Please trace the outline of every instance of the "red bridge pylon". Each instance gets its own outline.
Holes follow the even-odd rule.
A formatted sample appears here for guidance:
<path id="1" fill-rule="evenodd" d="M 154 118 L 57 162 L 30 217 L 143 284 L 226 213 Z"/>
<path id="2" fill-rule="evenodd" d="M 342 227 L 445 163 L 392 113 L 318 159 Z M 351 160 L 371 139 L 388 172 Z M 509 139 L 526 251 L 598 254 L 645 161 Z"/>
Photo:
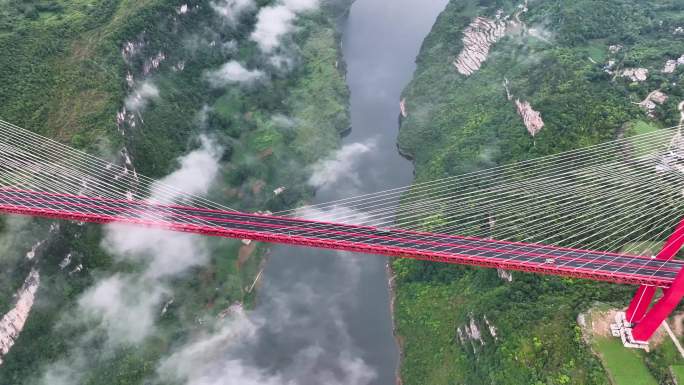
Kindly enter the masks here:
<path id="1" fill-rule="evenodd" d="M 677 306 L 684 295 L 684 268 L 679 272 L 669 288 L 663 289 L 663 295 L 649 308 L 656 292 L 656 287 L 643 285 L 639 287 L 626 312 L 626 320 L 632 324 L 632 336 L 634 340 L 644 342 L 648 340 Z M 674 257 L 684 244 L 684 218 L 679 223 L 655 258 L 664 261 L 669 261 Z"/>

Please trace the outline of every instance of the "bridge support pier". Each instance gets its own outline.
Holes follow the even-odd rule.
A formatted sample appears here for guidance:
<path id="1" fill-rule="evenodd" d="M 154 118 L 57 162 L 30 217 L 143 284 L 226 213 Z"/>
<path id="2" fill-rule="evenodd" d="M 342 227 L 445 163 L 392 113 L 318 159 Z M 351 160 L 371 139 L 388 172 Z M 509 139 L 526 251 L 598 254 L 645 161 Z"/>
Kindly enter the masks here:
<path id="1" fill-rule="evenodd" d="M 638 341 L 647 341 L 676 307 L 684 295 L 684 271 L 680 271 L 670 287 L 663 290 L 663 296 L 648 310 L 651 303 L 656 292 L 656 287 L 643 285 L 639 287 L 626 312 L 626 317 L 628 321 L 634 325 L 632 329 L 632 337 Z M 684 220 L 681 220 L 660 251 L 656 256 L 657 260 L 667 261 L 672 259 L 684 244 Z"/>

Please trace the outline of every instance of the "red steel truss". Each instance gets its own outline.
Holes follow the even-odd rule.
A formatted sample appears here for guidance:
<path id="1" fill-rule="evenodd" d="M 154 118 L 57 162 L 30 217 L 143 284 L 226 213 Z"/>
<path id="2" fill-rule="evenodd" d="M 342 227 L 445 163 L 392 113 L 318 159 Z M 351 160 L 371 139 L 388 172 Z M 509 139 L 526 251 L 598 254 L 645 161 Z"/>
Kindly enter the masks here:
<path id="1" fill-rule="evenodd" d="M 180 206 L 160 206 L 138 201 L 115 200 L 63 194 L 0 189 L 0 212 L 98 223 L 117 222 L 164 228 L 169 230 L 225 237 L 348 251 L 449 263 L 496 268 L 628 284 L 634 284 L 666 288 L 670 286 L 676 275 L 684 264 L 676 263 L 675 268 L 658 266 L 657 270 L 667 271 L 668 276 L 654 275 L 655 266 L 651 270 L 640 268 L 643 264 L 653 262 L 650 258 L 638 256 L 524 243 L 510 242 L 407 231 L 396 229 L 382 235 L 367 235 L 371 227 L 338 224 L 281 217 L 240 213 L 240 220 L 230 219 L 220 219 L 222 226 L 203 223 L 189 224 L 185 221 L 171 219 L 162 221 L 152 219 L 148 216 L 137 216 L 132 214 L 158 211 L 169 208 L 184 208 Z M 224 214 L 232 217 L 236 213 L 202 209 L 188 208 L 194 212 L 191 218 L 213 219 L 207 215 Z M 467 251 L 439 251 L 434 248 L 443 245 L 461 245 L 468 242 Z M 559 262 L 582 262 L 572 266 L 562 263 L 547 263 L 551 253 L 560 254 Z M 604 259 L 600 261 L 603 268 L 587 267 L 597 255 Z M 399 246 L 409 238 L 421 247 Z M 626 258 L 633 263 L 621 263 L 611 262 L 617 258 Z M 296 232 L 305 223 L 309 229 L 305 234 Z M 259 226 L 249 229 L 234 227 L 246 224 Z M 266 218 L 280 224 L 258 222 Z M 624 267 L 630 267 L 638 272 L 626 272 Z M 364 239 L 354 241 L 349 239 L 354 236 Z M 381 238 L 384 242 L 369 242 Z M 108 213 L 102 210 L 117 210 Z"/>
<path id="2" fill-rule="evenodd" d="M 524 243 L 392 229 L 379 230 L 373 227 L 331 223 L 276 216 L 239 213 L 180 206 L 161 205 L 138 201 L 117 200 L 74 195 L 16 190 L 0 189 L 0 213 L 13 214 L 98 223 L 124 223 L 206 235 L 338 250 L 430 261 L 495 268 L 619 283 L 641 285 L 626 312 L 627 320 L 633 324 L 632 335 L 635 340 L 646 341 L 684 297 L 684 263 L 672 259 L 684 243 L 684 220 L 682 220 L 656 257 L 650 258 L 642 256 Z M 663 296 L 648 310 L 658 287 L 663 290 Z"/>

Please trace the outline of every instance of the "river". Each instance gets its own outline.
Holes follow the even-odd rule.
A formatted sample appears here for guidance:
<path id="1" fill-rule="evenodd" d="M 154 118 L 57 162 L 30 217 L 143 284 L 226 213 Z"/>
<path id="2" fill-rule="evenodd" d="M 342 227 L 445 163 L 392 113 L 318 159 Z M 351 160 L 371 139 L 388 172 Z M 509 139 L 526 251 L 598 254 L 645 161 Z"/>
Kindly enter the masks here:
<path id="1" fill-rule="evenodd" d="M 270 322 L 258 348 L 259 366 L 285 372 L 301 384 L 320 383 L 321 379 L 332 378 L 325 383 L 387 385 L 395 383 L 399 354 L 398 347 L 393 336 L 385 258 L 373 256 L 281 246 L 274 246 L 265 271 L 256 311 Z M 413 165 L 399 155 L 396 147 L 400 92 L 410 80 L 415 67 L 414 61 L 421 43 L 448 0 L 357 0 L 343 24 L 343 51 L 348 70 L 347 78 L 351 93 L 352 131 L 344 139 L 339 158 L 345 166 L 329 183 L 318 191 L 314 203 L 325 202 L 354 195 L 377 191 L 410 184 L 413 176 Z"/>

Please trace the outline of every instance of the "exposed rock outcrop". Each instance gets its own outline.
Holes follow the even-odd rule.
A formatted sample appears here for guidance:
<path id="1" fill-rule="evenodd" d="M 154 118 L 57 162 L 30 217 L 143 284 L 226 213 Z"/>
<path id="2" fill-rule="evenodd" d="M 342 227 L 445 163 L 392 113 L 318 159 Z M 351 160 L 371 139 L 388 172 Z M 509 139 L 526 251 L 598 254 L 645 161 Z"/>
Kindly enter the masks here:
<path id="1" fill-rule="evenodd" d="M 35 257 L 37 249 L 44 243 L 44 239 L 43 241 L 39 241 L 33 245 L 31 249 L 27 252 L 25 256 L 28 260 L 32 260 Z"/>
<path id="2" fill-rule="evenodd" d="M 648 94 L 645 99 L 638 103 L 639 106 L 643 108 L 647 111 L 647 115 L 654 118 L 654 112 L 657 105 L 661 105 L 668 100 L 668 95 L 667 95 L 659 90 L 655 90 Z"/>
<path id="3" fill-rule="evenodd" d="M 457 328 L 457 336 L 459 341 L 462 346 L 467 342 L 470 342 L 474 351 L 476 350 L 478 345 L 481 346 L 485 344 L 480 331 L 475 321 L 476 320 L 471 315 L 470 322 L 462 326 Z"/>
<path id="4" fill-rule="evenodd" d="M 507 24 L 505 20 L 497 19 L 493 20 L 482 17 L 477 17 L 463 32 L 464 36 L 462 40 L 464 46 L 454 63 L 459 73 L 468 76 L 477 71 L 488 56 L 491 46 L 506 34 Z"/>
<path id="5" fill-rule="evenodd" d="M 477 340 L 481 343 L 480 344 L 484 345 L 484 341 L 483 341 L 481 333 L 473 317 L 471 317 L 469 327 L 467 326 L 465 327 L 467 332 L 468 332 L 469 337 L 473 340 Z"/>
<path id="6" fill-rule="evenodd" d="M 677 61 L 675 60 L 667 60 L 665 64 L 663 69 L 660 71 L 663 73 L 673 73 L 677 66 Z"/>
<path id="7" fill-rule="evenodd" d="M 165 302 L 162 308 L 160 315 L 165 315 L 168 310 L 169 306 L 173 304 L 174 302 L 174 298 L 172 298 Z"/>
<path id="8" fill-rule="evenodd" d="M 404 118 L 405 118 L 408 116 L 406 108 L 406 99 L 404 98 L 402 98 L 399 105 L 400 109 L 401 116 Z"/>
<path id="9" fill-rule="evenodd" d="M 530 135 L 534 137 L 544 126 L 544 124 L 540 112 L 533 109 L 529 102 L 520 100 L 516 98 L 514 102 L 516 106 L 517 113 L 521 117 L 526 128 Z M 508 101 L 513 100 L 513 96 L 509 88 L 509 83 L 508 79 L 504 78 L 504 86 Z"/>
<path id="10" fill-rule="evenodd" d="M 245 311 L 242 303 L 236 301 L 227 308 L 220 312 L 217 316 L 218 319 L 225 319 L 225 318 L 237 315 L 243 315 Z"/>
<path id="11" fill-rule="evenodd" d="M 503 269 L 497 268 L 497 273 L 500 279 L 510 282 L 512 282 L 513 278 L 512 273 L 508 271 Z"/>
<path id="12" fill-rule="evenodd" d="M 649 70 L 645 68 L 624 68 L 620 74 L 622 77 L 626 77 L 630 79 L 634 82 L 639 82 L 644 81 L 648 78 Z"/>
<path id="13" fill-rule="evenodd" d="M 476 351 L 478 346 L 482 346 L 486 344 L 483 338 L 482 333 L 475 320 L 475 317 L 471 315 L 469 322 L 464 325 L 459 327 L 456 329 L 458 342 L 463 345 L 469 341 L 474 351 Z M 498 341 L 498 332 L 495 326 L 489 321 L 486 316 L 483 316 L 483 320 L 491 337 L 496 341 Z"/>
<path id="14" fill-rule="evenodd" d="M 154 70 L 158 69 L 162 62 L 166 59 L 166 55 L 162 52 L 158 52 L 157 55 L 150 58 L 144 63 L 142 72 L 144 76 L 148 75 Z"/>
<path id="15" fill-rule="evenodd" d="M 143 41 L 126 41 L 121 49 L 121 53 L 124 59 L 124 60 L 128 61 L 141 50 L 144 48 L 145 44 Z"/>
<path id="16" fill-rule="evenodd" d="M 684 54 L 677 59 L 676 60 L 672 59 L 666 61 L 664 67 L 661 71 L 663 73 L 669 74 L 674 72 L 677 67 L 681 65 L 684 65 Z"/>
<path id="17" fill-rule="evenodd" d="M 499 340 L 498 339 L 497 334 L 497 330 L 495 326 L 487 319 L 486 314 L 483 318 L 489 330 L 490 335 L 494 338 L 495 341 Z"/>
<path id="18" fill-rule="evenodd" d="M 60 269 L 63 270 L 71 263 L 72 259 L 72 254 L 70 251 L 63 259 L 59 264 Z"/>
<path id="19" fill-rule="evenodd" d="M 527 12 L 527 1 L 518 6 L 518 10 L 514 13 L 512 18 L 508 15 L 503 17 L 503 11 L 499 10 L 494 19 L 487 18 L 481 16 L 477 17 L 464 29 L 462 38 L 463 48 L 456 59 L 453 63 L 460 74 L 467 76 L 471 75 L 477 71 L 488 57 L 491 47 L 509 32 L 517 30 L 524 25 L 520 19 L 521 14 Z"/>
<path id="20" fill-rule="evenodd" d="M 540 112 L 533 109 L 529 102 L 517 99 L 515 100 L 516 108 L 518 113 L 521 117 L 526 128 L 530 135 L 534 137 L 544 126 L 544 123 L 541 116 Z"/>
<path id="21" fill-rule="evenodd" d="M 32 269 L 21 287 L 16 294 L 17 299 L 14 307 L 0 319 L 0 365 L 3 363 L 2 359 L 9 351 L 15 342 L 22 330 L 29 315 L 31 309 L 34 303 L 35 295 L 40 283 L 40 277 L 39 273 L 36 269 Z"/>

